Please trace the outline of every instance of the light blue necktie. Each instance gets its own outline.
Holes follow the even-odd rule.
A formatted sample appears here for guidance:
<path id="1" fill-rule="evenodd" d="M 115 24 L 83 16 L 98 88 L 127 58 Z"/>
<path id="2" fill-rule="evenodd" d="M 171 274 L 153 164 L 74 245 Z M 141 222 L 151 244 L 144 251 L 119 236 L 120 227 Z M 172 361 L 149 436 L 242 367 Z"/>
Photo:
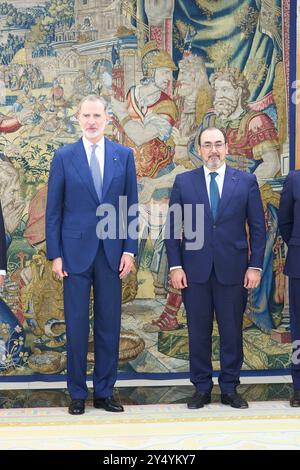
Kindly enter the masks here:
<path id="1" fill-rule="evenodd" d="M 94 184 L 95 189 L 99 199 L 100 202 L 102 198 L 102 179 L 100 163 L 96 155 L 96 148 L 99 146 L 96 144 L 92 144 L 92 149 L 90 161 L 90 169 Z"/>
<path id="2" fill-rule="evenodd" d="M 220 200 L 220 196 L 218 187 L 217 183 L 215 179 L 219 173 L 215 172 L 211 172 L 210 175 L 211 179 L 210 184 L 210 202 L 211 210 L 214 222 L 216 220 L 218 208 Z"/>

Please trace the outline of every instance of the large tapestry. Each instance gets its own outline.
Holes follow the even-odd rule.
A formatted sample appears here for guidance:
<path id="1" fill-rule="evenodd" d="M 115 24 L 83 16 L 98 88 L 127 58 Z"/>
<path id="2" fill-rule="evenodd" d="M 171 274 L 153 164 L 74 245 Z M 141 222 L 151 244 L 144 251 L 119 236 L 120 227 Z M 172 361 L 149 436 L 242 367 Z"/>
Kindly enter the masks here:
<path id="1" fill-rule="evenodd" d="M 288 303 L 284 274 L 285 248 L 277 226 L 279 198 L 288 165 L 288 111 L 287 86 L 289 75 L 289 2 L 284 0 L 13 0 L 0 4 L 0 61 L 0 196 L 5 219 L 7 243 L 8 273 L 0 302 L 0 379 L 53 379 L 66 373 L 65 330 L 61 282 L 54 277 L 45 255 L 45 209 L 49 166 L 55 150 L 81 136 L 76 117 L 78 103 L 86 94 L 99 93 L 108 100 L 111 119 L 107 132 L 108 137 L 134 149 L 139 191 L 140 213 L 140 238 L 136 269 L 123 284 L 123 306 L 119 369 L 121 377 L 141 377 L 146 374 L 188 374 L 188 342 L 186 320 L 180 292 L 169 287 L 167 261 L 163 239 L 165 211 L 174 179 L 177 174 L 202 165 L 194 144 L 200 129 L 215 124 L 226 131 L 230 154 L 227 160 L 228 165 L 256 174 L 263 199 L 267 232 L 267 242 L 261 286 L 250 292 L 244 319 L 244 370 L 277 370 L 289 367 L 290 339 Z M 216 370 L 219 362 L 219 336 L 215 325 L 213 336 L 213 359 Z M 88 373 L 92 370 L 94 361 L 92 327 L 93 313 L 91 308 L 91 332 L 88 357 Z"/>

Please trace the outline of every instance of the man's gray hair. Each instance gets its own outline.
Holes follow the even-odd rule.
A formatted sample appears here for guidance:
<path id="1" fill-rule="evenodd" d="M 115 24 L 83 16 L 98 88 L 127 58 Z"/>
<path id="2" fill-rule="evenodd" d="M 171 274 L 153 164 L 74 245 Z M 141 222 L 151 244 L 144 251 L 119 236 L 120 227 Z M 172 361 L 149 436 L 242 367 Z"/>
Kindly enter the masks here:
<path id="1" fill-rule="evenodd" d="M 104 108 L 105 112 L 106 111 L 108 107 L 108 103 L 106 99 L 104 97 L 97 95 L 93 94 L 83 97 L 79 104 L 78 108 L 78 112 L 80 112 L 82 106 L 86 101 L 93 102 L 99 101 L 103 104 Z"/>

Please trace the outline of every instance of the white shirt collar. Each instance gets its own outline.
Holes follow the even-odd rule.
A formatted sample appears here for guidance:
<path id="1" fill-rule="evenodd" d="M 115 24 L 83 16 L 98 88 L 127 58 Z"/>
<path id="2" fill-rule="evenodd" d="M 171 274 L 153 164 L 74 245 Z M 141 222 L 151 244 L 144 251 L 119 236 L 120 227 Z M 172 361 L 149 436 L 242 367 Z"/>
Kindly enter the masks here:
<path id="1" fill-rule="evenodd" d="M 91 150 L 91 146 L 94 144 L 88 140 L 85 136 L 82 136 L 82 140 L 85 150 L 90 152 Z M 101 136 L 103 137 L 96 142 L 96 143 L 99 147 L 100 148 L 104 149 L 105 142 L 104 141 L 104 136 Z"/>
<path id="2" fill-rule="evenodd" d="M 213 171 L 217 173 L 223 178 L 224 178 L 226 169 L 226 165 L 225 162 L 224 162 L 221 167 L 220 167 L 216 170 Z M 204 165 L 203 166 L 204 168 L 205 178 L 208 178 L 210 173 L 213 172 Z"/>

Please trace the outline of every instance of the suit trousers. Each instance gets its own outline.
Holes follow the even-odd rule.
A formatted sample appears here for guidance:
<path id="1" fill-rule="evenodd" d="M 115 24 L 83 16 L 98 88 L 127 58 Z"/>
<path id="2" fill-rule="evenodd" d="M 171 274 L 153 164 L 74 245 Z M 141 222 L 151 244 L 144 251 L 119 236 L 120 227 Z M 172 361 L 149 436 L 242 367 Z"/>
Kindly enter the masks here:
<path id="1" fill-rule="evenodd" d="M 293 383 L 294 389 L 300 391 L 300 329 L 300 279 L 289 277 L 289 296 L 290 316 L 290 320 L 291 334 L 293 345 L 293 351 L 291 367 L 291 372 Z"/>
<path id="2" fill-rule="evenodd" d="M 207 283 L 196 283 L 188 282 L 188 287 L 182 290 L 183 299 L 187 315 L 189 338 L 190 371 L 191 381 L 200 393 L 210 393 L 213 386 L 212 376 L 213 372 L 212 363 L 212 337 L 214 313 L 218 324 L 220 339 L 220 371 L 218 379 L 222 394 L 234 392 L 236 387 L 239 383 L 239 376 L 243 361 L 243 347 L 242 336 L 243 316 L 247 300 L 247 290 L 241 285 L 224 285 L 219 282 L 213 268 Z"/>
<path id="3" fill-rule="evenodd" d="M 67 382 L 70 395 L 72 399 L 86 399 L 88 395 L 88 389 L 86 383 L 86 377 L 88 342 L 90 327 L 89 311 L 91 286 L 93 286 L 94 302 L 94 348 L 95 360 L 93 376 L 94 397 L 102 398 L 111 396 L 117 375 L 121 318 L 121 281 L 118 273 L 112 270 L 107 261 L 102 242 L 100 240 L 98 249 L 95 259 L 87 271 L 77 274 L 70 273 L 64 280 L 64 303 L 67 343 Z"/>

